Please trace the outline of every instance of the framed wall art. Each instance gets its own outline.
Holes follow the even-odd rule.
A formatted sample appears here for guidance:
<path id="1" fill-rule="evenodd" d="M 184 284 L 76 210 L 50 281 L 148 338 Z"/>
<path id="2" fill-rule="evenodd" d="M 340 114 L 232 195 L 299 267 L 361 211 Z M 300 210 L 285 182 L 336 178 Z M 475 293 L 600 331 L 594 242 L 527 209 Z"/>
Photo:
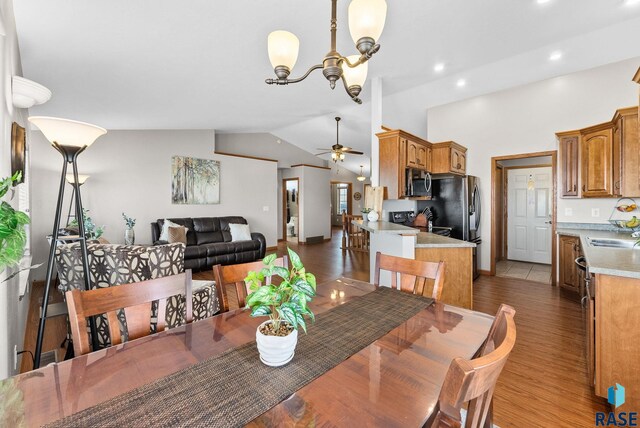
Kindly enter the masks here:
<path id="1" fill-rule="evenodd" d="M 208 159 L 202 159 L 180 156 L 172 156 L 172 175 L 171 194 L 173 204 L 220 204 L 220 162 Z"/>

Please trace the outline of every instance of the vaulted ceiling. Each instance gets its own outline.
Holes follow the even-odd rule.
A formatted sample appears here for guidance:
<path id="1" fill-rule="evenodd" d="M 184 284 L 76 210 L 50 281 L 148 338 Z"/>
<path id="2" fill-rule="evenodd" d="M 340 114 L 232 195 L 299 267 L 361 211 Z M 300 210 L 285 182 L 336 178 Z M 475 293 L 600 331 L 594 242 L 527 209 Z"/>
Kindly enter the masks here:
<path id="1" fill-rule="evenodd" d="M 329 48 L 329 0 L 237 0 L 229 1 L 191 0 L 187 2 L 164 0 L 14 0 L 15 11 L 24 75 L 52 89 L 54 97 L 45 105 L 33 108 L 31 113 L 72 118 L 95 123 L 110 129 L 215 129 L 221 132 L 270 132 L 307 150 L 331 145 L 335 139 L 334 115 L 343 115 L 342 142 L 367 152 L 370 135 L 370 84 L 364 86 L 362 107 L 354 104 L 339 87 L 332 92 L 320 71 L 300 84 L 283 87 L 266 86 L 264 79 L 273 75 L 267 54 L 267 35 L 274 29 L 289 29 L 300 38 L 300 54 L 292 76 L 296 76 L 320 61 Z M 385 98 L 422 86 L 437 95 L 428 100 L 410 100 L 426 110 L 427 107 L 640 55 L 640 6 L 627 6 L 625 0 L 550 0 L 541 4 L 540 0 L 388 0 L 388 14 L 380 51 L 369 64 L 369 77 L 382 77 Z M 347 28 L 347 0 L 338 1 L 338 48 L 343 55 L 356 53 Z M 490 67 L 509 67 L 508 75 L 522 75 L 522 79 L 498 81 L 485 71 Z M 453 82 L 485 69 L 461 91 Z M 548 65 L 551 50 L 561 50 L 566 54 L 558 64 Z M 445 63 L 445 70 L 439 74 L 432 69 L 437 62 Z M 361 159 L 353 159 L 351 167 L 357 171 Z M 635 40 L 615 40 L 635 33 Z"/>

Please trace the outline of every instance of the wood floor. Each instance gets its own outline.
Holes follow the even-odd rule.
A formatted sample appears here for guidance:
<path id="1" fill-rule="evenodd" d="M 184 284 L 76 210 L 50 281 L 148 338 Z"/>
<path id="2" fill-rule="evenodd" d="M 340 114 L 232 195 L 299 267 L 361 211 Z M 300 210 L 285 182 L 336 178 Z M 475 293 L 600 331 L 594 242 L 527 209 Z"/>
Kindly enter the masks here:
<path id="1" fill-rule="evenodd" d="M 595 425 L 595 411 L 609 411 L 604 399 L 595 398 L 587 383 L 583 312 L 575 297 L 556 287 L 515 278 L 481 277 L 474 283 L 474 309 L 494 315 L 501 302 L 512 305 L 516 310 L 517 341 L 509 360 L 499 380 L 494 399 L 495 423 L 501 427 L 591 427 Z M 333 240 L 322 244 L 302 245 L 287 243 L 299 254 L 308 271 L 313 272 L 320 283 L 342 276 L 368 281 L 369 264 L 368 256 L 363 254 L 343 254 L 339 248 L 340 236 L 338 230 L 334 230 Z M 194 274 L 195 278 L 212 279 L 210 271 Z M 278 255 L 285 254 L 287 242 L 278 245 Z"/>

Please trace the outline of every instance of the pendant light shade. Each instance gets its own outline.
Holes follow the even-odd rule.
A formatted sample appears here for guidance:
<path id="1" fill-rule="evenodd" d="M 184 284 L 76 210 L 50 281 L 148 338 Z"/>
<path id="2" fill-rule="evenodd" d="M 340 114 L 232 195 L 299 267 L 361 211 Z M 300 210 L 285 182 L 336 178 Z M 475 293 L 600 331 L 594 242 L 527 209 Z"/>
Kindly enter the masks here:
<path id="1" fill-rule="evenodd" d="M 385 24 L 387 9 L 387 5 L 385 0 L 352 0 L 349 6 L 348 12 L 349 20 L 349 28 L 353 40 L 356 44 L 361 39 L 366 37 L 371 38 L 376 41 L 380 38 Z"/>
<path id="2" fill-rule="evenodd" d="M 80 185 L 84 184 L 89 177 L 89 175 L 78 175 L 78 184 Z M 72 174 L 66 174 L 66 179 L 68 183 L 73 185 L 75 182 L 74 175 Z"/>
<path id="3" fill-rule="evenodd" d="M 27 119 L 42 131 L 45 137 L 52 143 L 56 143 L 64 147 L 80 147 L 89 146 L 93 144 L 97 138 L 107 133 L 105 129 L 95 125 L 77 121 L 52 117 L 34 116 Z"/>
<path id="4" fill-rule="evenodd" d="M 363 165 L 360 165 L 360 174 L 356 177 L 357 181 L 362 182 L 366 180 L 366 178 L 363 173 Z"/>
<path id="5" fill-rule="evenodd" d="M 348 66 L 344 60 L 342 63 L 343 74 L 347 83 L 348 87 L 356 86 L 363 87 L 366 80 L 368 72 L 368 62 L 363 63 L 353 68 Z M 352 55 L 347 57 L 350 63 L 355 63 L 359 60 L 359 55 Z"/>
<path id="6" fill-rule="evenodd" d="M 268 40 L 268 53 L 270 61 L 274 69 L 279 66 L 284 66 L 291 70 L 292 70 L 298 58 L 299 46 L 299 39 L 292 33 L 287 31 L 280 30 L 269 33 Z"/>

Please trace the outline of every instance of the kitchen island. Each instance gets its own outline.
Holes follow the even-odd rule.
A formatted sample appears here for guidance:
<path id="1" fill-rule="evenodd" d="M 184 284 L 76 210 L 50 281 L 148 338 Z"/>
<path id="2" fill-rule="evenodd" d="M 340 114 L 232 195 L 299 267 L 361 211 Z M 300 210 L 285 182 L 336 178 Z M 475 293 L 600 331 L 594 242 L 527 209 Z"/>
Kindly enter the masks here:
<path id="1" fill-rule="evenodd" d="M 616 409 L 616 412 L 635 411 L 640 407 L 640 364 L 637 359 L 640 354 L 640 268 L 640 246 L 633 247 L 633 240 L 629 233 L 599 230 L 558 228 L 556 233 L 561 237 L 573 237 L 578 238 L 580 252 L 584 255 L 591 279 L 587 292 L 586 334 L 588 374 L 597 396 L 607 398 L 609 388 L 617 383 L 626 388 L 626 403 Z M 612 241 L 628 248 L 609 247 Z"/>
<path id="2" fill-rule="evenodd" d="M 354 220 L 353 225 L 368 231 L 370 235 L 370 283 L 375 276 L 375 260 L 377 250 L 384 254 L 413 259 L 434 262 L 445 261 L 445 280 L 441 302 L 465 308 L 472 309 L 473 299 L 473 256 L 472 251 L 476 244 L 426 232 L 421 232 L 417 229 L 389 222 L 368 222 L 361 220 Z M 391 286 L 391 277 L 388 272 L 381 272 L 380 285 Z M 431 293 L 431 283 L 425 289 L 425 293 Z"/>

